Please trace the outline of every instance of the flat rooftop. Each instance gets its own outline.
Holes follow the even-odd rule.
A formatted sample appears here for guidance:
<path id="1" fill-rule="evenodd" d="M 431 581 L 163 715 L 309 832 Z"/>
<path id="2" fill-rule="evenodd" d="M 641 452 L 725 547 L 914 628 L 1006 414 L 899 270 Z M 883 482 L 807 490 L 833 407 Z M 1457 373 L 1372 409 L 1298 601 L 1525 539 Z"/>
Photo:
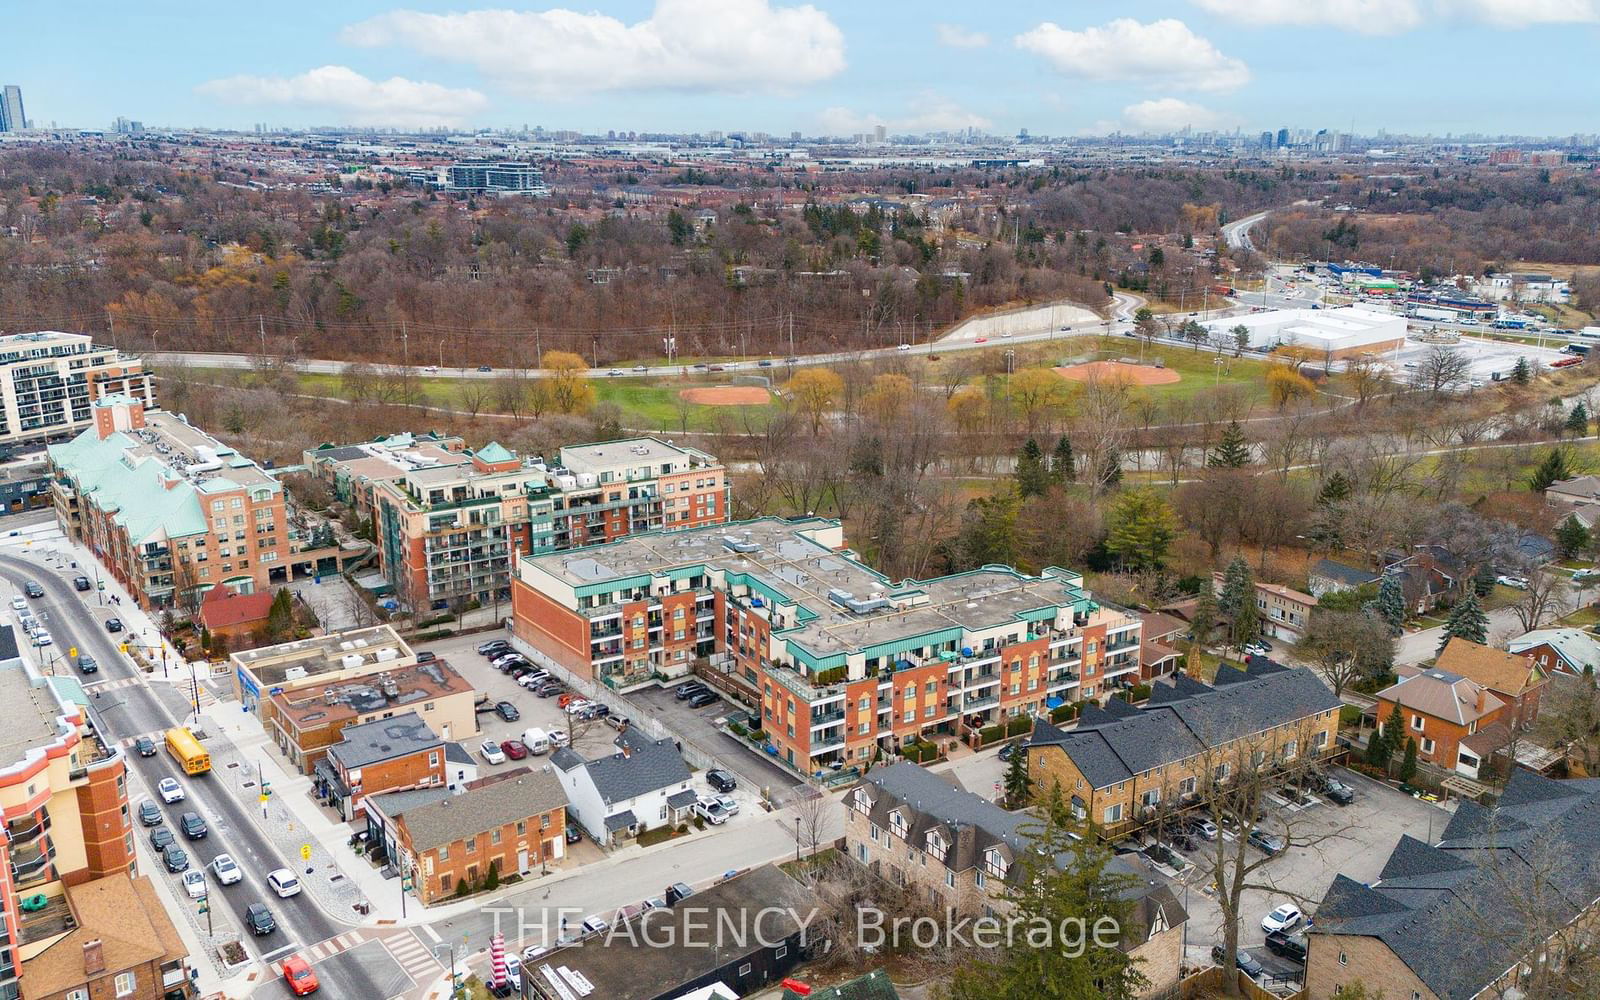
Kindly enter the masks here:
<path id="1" fill-rule="evenodd" d="M 39 683 L 20 662 L 0 664 L 0 703 L 7 706 L 4 713 L 5 725 L 0 728 L 0 771 L 22 762 L 28 751 L 50 745 L 63 737 L 62 726 L 58 719 L 65 711 L 47 684 Z"/>
<path id="2" fill-rule="evenodd" d="M 694 464 L 714 465 L 714 460 L 704 453 L 694 449 L 683 448 L 655 438 L 635 438 L 611 442 L 563 447 L 559 453 L 559 464 L 575 473 L 599 473 L 625 467 L 651 465 L 653 474 L 661 473 L 660 464 L 670 464 L 674 473 Z"/>
<path id="3" fill-rule="evenodd" d="M 233 653 L 230 658 L 235 664 L 249 670 L 260 683 L 271 685 L 283 683 L 290 669 L 299 668 L 307 676 L 347 669 L 345 658 L 359 656 L 368 664 L 391 662 L 398 669 L 415 661 L 413 652 L 388 624 L 348 630 L 277 645 Z M 381 659 L 379 655 L 382 650 L 394 650 L 394 655 Z"/>
<path id="4" fill-rule="evenodd" d="M 302 729 L 317 729 L 383 710 L 398 710 L 452 694 L 469 693 L 474 689 L 459 673 L 444 662 L 436 661 L 431 663 L 400 666 L 374 674 L 296 687 L 270 696 L 278 711 Z"/>
<path id="5" fill-rule="evenodd" d="M 967 573 L 921 581 L 891 582 L 845 551 L 835 551 L 811 536 L 836 528 L 835 521 L 764 519 L 676 531 L 631 535 L 610 544 L 522 558 L 523 567 L 548 574 L 575 588 L 695 567 L 748 576 L 780 603 L 802 606 L 814 616 L 781 634 L 818 656 L 833 655 L 907 636 L 956 627 L 974 630 L 1015 622 L 1023 612 L 1078 604 L 1090 600 L 1077 574 L 1057 570 L 1035 578 L 1005 567 L 988 567 Z M 841 597 L 883 605 L 866 612 L 849 611 L 835 599 Z"/>
<path id="6" fill-rule="evenodd" d="M 269 487 L 275 490 L 280 488 L 276 480 L 266 474 L 254 461 L 239 454 L 236 450 L 172 414 L 158 410 L 145 410 L 145 427 L 124 432 L 137 443 L 127 452 L 136 457 L 150 457 L 182 476 L 203 493 L 212 491 L 207 486 L 214 481 L 220 481 L 219 486 L 227 490 L 243 487 Z M 220 463 L 218 468 L 205 468 L 212 462 Z"/>
<path id="7" fill-rule="evenodd" d="M 328 752 L 347 768 L 357 768 L 441 745 L 442 741 L 415 711 L 409 711 L 392 717 L 345 727 L 341 732 L 342 741 L 328 748 Z"/>

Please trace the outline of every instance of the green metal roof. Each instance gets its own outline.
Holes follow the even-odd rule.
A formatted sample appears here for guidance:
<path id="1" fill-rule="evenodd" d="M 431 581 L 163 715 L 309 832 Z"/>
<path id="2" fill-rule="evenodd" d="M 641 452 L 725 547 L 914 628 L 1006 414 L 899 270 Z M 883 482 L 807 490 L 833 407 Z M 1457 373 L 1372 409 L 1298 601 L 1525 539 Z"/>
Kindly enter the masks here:
<path id="1" fill-rule="evenodd" d="M 475 453 L 475 457 L 486 463 L 498 463 L 516 460 L 516 456 L 497 442 L 491 442 Z"/>
<path id="2" fill-rule="evenodd" d="M 125 529 L 132 543 L 137 545 L 158 537 L 184 537 L 205 533 L 207 526 L 198 493 L 186 479 L 167 486 L 163 465 L 153 457 L 133 460 L 123 454 L 139 442 L 118 431 L 101 440 L 94 429 L 85 430 L 71 441 L 48 449 L 53 461 L 75 483 L 80 493 L 102 510 L 113 515 L 114 520 Z"/>

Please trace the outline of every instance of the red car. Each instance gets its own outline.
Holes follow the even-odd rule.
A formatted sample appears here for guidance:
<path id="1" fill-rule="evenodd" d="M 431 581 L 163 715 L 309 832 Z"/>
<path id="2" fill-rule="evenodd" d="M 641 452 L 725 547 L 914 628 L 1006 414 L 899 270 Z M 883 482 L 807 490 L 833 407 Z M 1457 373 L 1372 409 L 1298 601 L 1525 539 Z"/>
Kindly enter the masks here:
<path id="1" fill-rule="evenodd" d="M 502 742 L 500 746 L 502 750 L 509 759 L 514 760 L 520 760 L 525 759 L 528 755 L 528 751 L 526 747 L 520 740 L 511 739 Z"/>
<path id="2" fill-rule="evenodd" d="M 298 956 L 292 956 L 283 961 L 282 970 L 286 984 L 296 996 L 303 996 L 318 991 L 319 982 L 314 971 L 304 959 Z"/>
<path id="3" fill-rule="evenodd" d="M 977 337 L 973 342 L 979 344 L 986 343 L 988 338 L 984 337 Z"/>

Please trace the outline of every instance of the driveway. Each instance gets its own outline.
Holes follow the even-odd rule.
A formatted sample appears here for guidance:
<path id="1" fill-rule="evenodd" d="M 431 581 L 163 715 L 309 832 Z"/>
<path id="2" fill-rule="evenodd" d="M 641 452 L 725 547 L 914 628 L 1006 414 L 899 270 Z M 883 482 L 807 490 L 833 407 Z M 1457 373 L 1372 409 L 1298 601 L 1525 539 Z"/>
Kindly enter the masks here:
<path id="1" fill-rule="evenodd" d="M 757 751 L 747 743 L 724 733 L 715 727 L 715 721 L 736 710 L 732 703 L 723 699 L 699 709 L 689 708 L 687 701 L 678 702 L 671 688 L 646 688 L 623 696 L 642 717 L 652 718 L 735 774 L 741 783 L 753 789 L 767 789 L 770 796 L 781 802 L 787 801 L 783 791 L 805 784 L 802 779 Z"/>

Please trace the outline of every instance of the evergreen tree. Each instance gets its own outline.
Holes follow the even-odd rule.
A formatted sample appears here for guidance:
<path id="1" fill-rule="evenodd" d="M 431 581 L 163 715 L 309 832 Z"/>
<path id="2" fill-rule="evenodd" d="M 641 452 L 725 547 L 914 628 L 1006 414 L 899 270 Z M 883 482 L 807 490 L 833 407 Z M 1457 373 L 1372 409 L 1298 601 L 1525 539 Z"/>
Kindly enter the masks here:
<path id="1" fill-rule="evenodd" d="M 1160 567 L 1171 544 L 1178 532 L 1178 521 L 1170 506 L 1160 494 L 1149 488 L 1127 490 L 1116 498 L 1107 514 L 1106 521 L 1108 533 L 1104 546 L 1125 566 L 1136 570 Z"/>
<path id="2" fill-rule="evenodd" d="M 1252 454 L 1241 426 L 1236 419 L 1229 423 L 1217 445 L 1208 458 L 1207 465 L 1214 468 L 1242 468 L 1252 462 Z"/>
<path id="3" fill-rule="evenodd" d="M 1476 593 L 1470 589 L 1453 606 L 1447 619 L 1436 653 L 1442 652 L 1451 638 L 1458 637 L 1479 644 L 1486 644 L 1487 638 L 1488 620 L 1481 608 Z"/>
<path id="4" fill-rule="evenodd" d="M 1335 471 L 1324 480 L 1318 494 L 1316 503 L 1319 508 L 1328 508 L 1348 499 L 1353 491 L 1353 486 L 1348 476 L 1342 471 Z"/>
<path id="5" fill-rule="evenodd" d="M 1067 436 L 1061 436 L 1057 442 L 1053 452 L 1051 464 L 1050 477 L 1053 484 L 1060 485 L 1076 481 L 1076 469 L 1072 446 Z"/>
<path id="6" fill-rule="evenodd" d="M 1558 526 L 1555 536 L 1558 552 L 1563 559 L 1571 559 L 1589 548 L 1591 540 L 1591 534 L 1576 517 L 1569 516 Z"/>
<path id="7" fill-rule="evenodd" d="M 1383 747 L 1382 764 L 1386 766 L 1391 762 L 1394 754 L 1402 746 L 1401 742 L 1404 737 L 1404 726 L 1399 704 L 1395 702 L 1392 706 L 1390 715 L 1383 727 L 1384 731 L 1382 737 Z"/>
<path id="8" fill-rule="evenodd" d="M 1260 626 L 1259 612 L 1253 595 L 1242 603 L 1231 624 L 1230 633 L 1230 644 L 1239 650 L 1259 638 Z"/>
<path id="9" fill-rule="evenodd" d="M 1519 385 L 1527 385 L 1531 378 L 1531 372 L 1529 364 L 1525 357 L 1519 357 L 1511 375 L 1512 380 Z"/>
<path id="10" fill-rule="evenodd" d="M 1383 767 L 1386 762 L 1386 742 L 1382 734 L 1374 731 L 1369 737 L 1364 754 L 1364 762 L 1370 766 L 1377 768 Z"/>
<path id="11" fill-rule="evenodd" d="M 1028 802 L 1031 791 L 1031 782 L 1028 771 L 1025 745 L 1020 744 L 1015 746 L 1004 776 L 1004 793 L 1008 807 L 1014 809 L 1019 808 Z"/>
<path id="12" fill-rule="evenodd" d="M 1589 416 L 1581 399 L 1573 407 L 1565 423 L 1565 429 L 1577 436 L 1583 436 L 1587 434 Z"/>
<path id="13" fill-rule="evenodd" d="M 1473 589 L 1479 598 L 1488 596 L 1492 591 L 1496 583 L 1496 575 L 1491 564 L 1485 562 L 1480 564 L 1473 578 Z"/>
<path id="14" fill-rule="evenodd" d="M 1231 621 L 1237 615 L 1247 596 L 1253 596 L 1253 579 L 1247 562 L 1241 557 L 1236 556 L 1227 566 L 1223 575 L 1223 585 L 1217 600 L 1217 610 L 1223 618 Z"/>
<path id="15" fill-rule="evenodd" d="M 1573 478 L 1565 448 L 1559 446 L 1552 449 L 1546 456 L 1530 478 L 1529 483 L 1531 490 L 1543 493 L 1553 483 Z"/>
<path id="16" fill-rule="evenodd" d="M 1034 438 L 1030 437 L 1024 443 L 1018 456 L 1015 476 L 1021 497 L 1037 496 L 1044 494 L 1048 481 L 1048 474 L 1044 464 L 1044 457 L 1040 447 Z"/>
<path id="17" fill-rule="evenodd" d="M 1406 615 L 1402 580 L 1398 574 L 1384 574 L 1380 583 L 1375 609 L 1378 615 L 1388 624 L 1393 635 L 1400 635 Z"/>
<path id="18" fill-rule="evenodd" d="M 1416 775 L 1418 767 L 1417 755 L 1418 751 L 1416 740 L 1408 735 L 1405 742 L 1404 755 L 1399 774 L 1400 781 L 1408 784 Z"/>
<path id="19" fill-rule="evenodd" d="M 1202 585 L 1191 620 L 1191 630 L 1194 637 L 1193 642 L 1202 647 L 1208 644 L 1215 629 L 1218 612 L 1217 600 L 1212 587 Z"/>

